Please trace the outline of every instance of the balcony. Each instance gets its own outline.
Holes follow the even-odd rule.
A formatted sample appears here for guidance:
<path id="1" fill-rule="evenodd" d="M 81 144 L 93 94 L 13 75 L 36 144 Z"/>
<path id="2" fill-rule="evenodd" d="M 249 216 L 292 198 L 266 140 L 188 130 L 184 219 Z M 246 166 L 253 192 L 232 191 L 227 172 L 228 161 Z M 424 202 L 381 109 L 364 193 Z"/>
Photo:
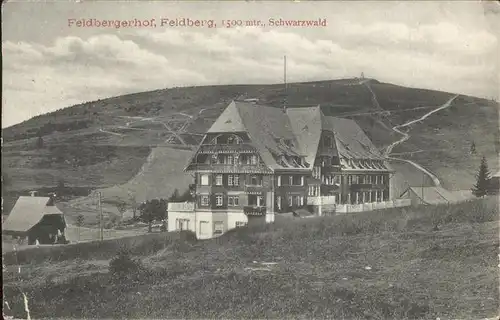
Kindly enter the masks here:
<path id="1" fill-rule="evenodd" d="M 266 207 L 264 206 L 244 206 L 243 209 L 245 215 L 250 216 L 261 216 L 266 215 Z"/>
<path id="2" fill-rule="evenodd" d="M 195 164 L 190 165 L 189 169 L 196 171 L 209 171 L 215 173 L 271 173 L 270 169 L 263 165 L 259 165 L 239 164 L 235 165 L 225 164 L 199 164 L 193 163 Z"/>
<path id="3" fill-rule="evenodd" d="M 216 153 L 221 154 L 244 153 L 255 153 L 256 149 L 251 144 L 245 143 L 240 144 L 222 145 L 201 145 L 198 152 L 200 154 L 212 154 Z"/>
<path id="4" fill-rule="evenodd" d="M 251 194 L 260 195 L 264 192 L 268 190 L 268 188 L 262 186 L 250 185 L 246 185 L 244 188 L 244 192 L 248 194 Z"/>

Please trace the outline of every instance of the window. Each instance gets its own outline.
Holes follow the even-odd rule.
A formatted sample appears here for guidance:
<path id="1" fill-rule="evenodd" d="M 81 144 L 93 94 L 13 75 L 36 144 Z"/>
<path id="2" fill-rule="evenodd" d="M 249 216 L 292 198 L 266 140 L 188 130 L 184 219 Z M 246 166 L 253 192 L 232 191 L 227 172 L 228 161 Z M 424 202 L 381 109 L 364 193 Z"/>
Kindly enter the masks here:
<path id="1" fill-rule="evenodd" d="M 233 175 L 233 185 L 235 186 L 239 186 L 239 175 Z"/>
<path id="2" fill-rule="evenodd" d="M 303 196 L 299 196 L 299 202 L 300 206 L 303 206 L 304 204 L 304 197 Z"/>
<path id="3" fill-rule="evenodd" d="M 221 221 L 215 221 L 213 225 L 214 225 L 214 234 L 222 234 L 224 230 L 224 223 Z"/>
<path id="4" fill-rule="evenodd" d="M 217 154 L 213 154 L 211 159 L 211 163 L 213 164 L 217 164 L 219 163 L 219 159 Z"/>
<path id="5" fill-rule="evenodd" d="M 382 174 L 381 179 L 381 184 L 384 184 L 385 182 L 385 178 Z"/>
<path id="6" fill-rule="evenodd" d="M 234 136 L 229 136 L 227 140 L 227 144 L 234 144 L 235 140 Z"/>
<path id="7" fill-rule="evenodd" d="M 204 186 L 208 186 L 209 184 L 209 176 L 207 174 L 203 174 L 202 176 L 201 174 L 201 185 Z"/>
<path id="8" fill-rule="evenodd" d="M 292 196 L 288 196 L 288 204 L 289 206 L 293 206 L 293 197 Z"/>
<path id="9" fill-rule="evenodd" d="M 237 228 L 246 226 L 247 224 L 246 222 L 240 221 L 236 221 L 235 227 Z"/>
<path id="10" fill-rule="evenodd" d="M 250 180 L 250 184 L 256 186 L 261 185 L 261 181 L 260 177 L 253 175 Z"/>
<path id="11" fill-rule="evenodd" d="M 233 161 L 234 165 L 240 164 L 239 163 L 239 154 L 238 156 L 237 154 L 233 156 Z"/>
<path id="12" fill-rule="evenodd" d="M 225 160 L 226 164 L 232 165 L 233 163 L 233 156 L 229 155 L 227 155 L 226 157 L 225 155 Z"/>
<path id="13" fill-rule="evenodd" d="M 374 176 L 375 180 L 375 184 L 379 184 L 379 179 L 378 175 L 376 175 Z"/>
<path id="14" fill-rule="evenodd" d="M 228 186 L 232 186 L 233 184 L 233 175 L 228 175 Z"/>
<path id="15" fill-rule="evenodd" d="M 309 196 L 313 196 L 313 187 L 314 186 L 310 185 L 308 187 L 308 194 Z"/>
<path id="16" fill-rule="evenodd" d="M 209 201 L 209 197 L 206 195 L 202 195 L 201 198 L 201 205 L 204 206 L 209 206 L 210 202 Z"/>
<path id="17" fill-rule="evenodd" d="M 228 206 L 239 206 L 239 196 L 229 196 L 228 199 Z"/>
<path id="18" fill-rule="evenodd" d="M 279 196 L 277 198 L 277 206 L 280 211 L 282 207 L 282 198 L 283 197 Z"/>
<path id="19" fill-rule="evenodd" d="M 265 206 L 264 199 L 264 197 L 262 196 L 258 196 L 257 199 L 257 206 Z"/>
<path id="20" fill-rule="evenodd" d="M 314 167 L 313 169 L 312 176 L 313 174 L 313 178 L 318 179 L 320 179 L 320 167 Z"/>
<path id="21" fill-rule="evenodd" d="M 217 174 L 216 177 L 216 185 L 219 186 L 223 185 L 223 178 L 222 174 Z"/>
<path id="22" fill-rule="evenodd" d="M 304 186 L 304 176 L 300 176 L 300 185 L 303 186 Z"/>
<path id="23" fill-rule="evenodd" d="M 301 197 L 297 196 L 299 195 L 293 197 L 293 204 L 298 206 L 300 202 L 299 203 L 300 199 L 299 198 Z"/>
<path id="24" fill-rule="evenodd" d="M 252 155 L 251 158 L 251 163 L 252 165 L 256 165 L 257 163 L 257 157 L 256 155 Z"/>
<path id="25" fill-rule="evenodd" d="M 278 176 L 277 183 L 278 186 L 281 186 L 281 176 Z"/>
<path id="26" fill-rule="evenodd" d="M 221 195 L 217 195 L 216 198 L 216 205 L 220 207 L 221 206 L 223 205 L 223 196 Z"/>
<path id="27" fill-rule="evenodd" d="M 176 226 L 177 230 L 188 230 L 189 228 L 189 219 L 176 219 Z"/>

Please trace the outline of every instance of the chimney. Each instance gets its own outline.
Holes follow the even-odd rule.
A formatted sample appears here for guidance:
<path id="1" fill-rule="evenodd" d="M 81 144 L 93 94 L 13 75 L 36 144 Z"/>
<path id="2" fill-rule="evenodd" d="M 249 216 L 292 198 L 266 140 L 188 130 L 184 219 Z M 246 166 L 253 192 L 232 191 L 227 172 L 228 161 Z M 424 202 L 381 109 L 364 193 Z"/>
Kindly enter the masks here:
<path id="1" fill-rule="evenodd" d="M 30 191 L 30 195 L 31 197 L 35 197 L 37 192 L 38 191 Z"/>

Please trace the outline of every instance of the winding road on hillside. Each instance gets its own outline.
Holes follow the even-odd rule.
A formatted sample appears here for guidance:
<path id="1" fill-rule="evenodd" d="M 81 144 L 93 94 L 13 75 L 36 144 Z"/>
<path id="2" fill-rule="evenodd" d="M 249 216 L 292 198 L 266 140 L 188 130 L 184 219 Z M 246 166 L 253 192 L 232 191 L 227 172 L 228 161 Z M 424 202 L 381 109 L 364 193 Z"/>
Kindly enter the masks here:
<path id="1" fill-rule="evenodd" d="M 451 98 L 446 102 L 442 105 L 432 110 L 421 117 L 417 119 L 407 122 L 401 125 L 394 126 L 392 129 L 398 133 L 402 135 L 401 139 L 394 142 L 385 149 L 384 156 L 387 157 L 390 155 L 394 147 L 408 140 L 411 137 L 408 133 L 400 131 L 399 129 L 409 126 L 415 123 L 420 122 L 424 120 L 431 115 L 443 109 L 448 108 L 451 104 L 459 95 L 457 94 Z"/>
<path id="2" fill-rule="evenodd" d="M 403 161 L 411 164 L 418 169 L 427 175 L 432 179 L 435 186 L 440 186 L 441 184 L 439 178 L 428 170 L 424 168 L 420 165 L 410 160 L 400 158 L 390 157 L 394 148 L 398 145 L 406 141 L 410 138 L 409 134 L 400 130 L 402 128 L 410 126 L 413 124 L 424 121 L 427 118 L 434 113 L 444 109 L 450 107 L 451 103 L 460 95 L 457 94 L 451 98 L 442 105 L 432 110 L 421 117 L 407 122 L 401 125 L 394 126 L 392 129 L 396 132 L 402 135 L 401 139 L 397 140 L 387 147 L 384 153 L 384 157 L 391 160 Z"/>

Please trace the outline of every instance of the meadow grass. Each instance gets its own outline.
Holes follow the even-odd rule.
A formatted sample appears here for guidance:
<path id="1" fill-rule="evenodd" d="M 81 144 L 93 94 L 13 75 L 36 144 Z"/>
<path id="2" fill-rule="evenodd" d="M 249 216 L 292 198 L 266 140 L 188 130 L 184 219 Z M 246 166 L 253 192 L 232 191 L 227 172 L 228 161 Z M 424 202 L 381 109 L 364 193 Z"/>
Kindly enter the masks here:
<path id="1" fill-rule="evenodd" d="M 147 244 L 129 247 L 129 256 L 141 260 L 141 267 L 118 282 L 107 270 L 105 264 L 90 253 L 84 259 L 42 263 L 26 277 L 9 277 L 5 282 L 4 293 L 17 316 L 24 315 L 19 290 L 23 290 L 29 296 L 32 316 L 38 318 L 69 317 L 80 318 L 200 318 L 389 319 L 483 318 L 497 315 L 499 302 L 498 283 L 498 201 L 488 198 L 455 205 L 426 206 L 306 219 L 277 218 L 274 224 L 243 228 L 231 231 L 218 238 L 204 241 L 180 240 L 157 246 Z M 68 277 L 52 281 L 59 268 L 64 269 Z M 88 266 L 99 261 L 100 266 Z"/>

